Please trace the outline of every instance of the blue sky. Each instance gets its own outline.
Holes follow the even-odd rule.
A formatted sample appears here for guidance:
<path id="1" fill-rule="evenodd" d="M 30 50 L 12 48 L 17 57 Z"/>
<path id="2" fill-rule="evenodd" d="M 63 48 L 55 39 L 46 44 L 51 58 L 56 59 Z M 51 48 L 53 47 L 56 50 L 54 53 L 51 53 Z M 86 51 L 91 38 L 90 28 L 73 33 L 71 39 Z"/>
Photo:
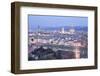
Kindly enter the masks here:
<path id="1" fill-rule="evenodd" d="M 38 27 L 39 26 L 42 28 L 48 28 L 51 27 L 49 28 L 54 27 L 58 27 L 71 26 L 88 26 L 88 17 L 78 17 L 72 16 L 74 17 L 70 16 L 52 16 L 38 15 L 29 15 L 28 18 L 28 26 L 30 33 L 32 30 L 36 30 Z"/>

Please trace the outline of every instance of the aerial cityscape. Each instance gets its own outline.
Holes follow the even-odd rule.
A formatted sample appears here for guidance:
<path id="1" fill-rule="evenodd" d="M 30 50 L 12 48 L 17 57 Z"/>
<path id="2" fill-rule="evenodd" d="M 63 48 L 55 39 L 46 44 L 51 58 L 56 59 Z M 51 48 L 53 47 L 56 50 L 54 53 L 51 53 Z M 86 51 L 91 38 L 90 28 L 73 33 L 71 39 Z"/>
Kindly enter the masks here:
<path id="1" fill-rule="evenodd" d="M 88 18 L 86 17 L 71 17 L 49 16 L 38 16 L 30 15 L 29 18 L 29 23 L 28 40 L 28 59 L 29 61 L 36 60 L 48 60 L 65 59 L 75 59 L 88 58 L 88 24 L 87 26 L 88 22 Z M 72 22 L 67 22 L 70 21 Z M 66 25 L 65 23 L 66 21 Z"/>

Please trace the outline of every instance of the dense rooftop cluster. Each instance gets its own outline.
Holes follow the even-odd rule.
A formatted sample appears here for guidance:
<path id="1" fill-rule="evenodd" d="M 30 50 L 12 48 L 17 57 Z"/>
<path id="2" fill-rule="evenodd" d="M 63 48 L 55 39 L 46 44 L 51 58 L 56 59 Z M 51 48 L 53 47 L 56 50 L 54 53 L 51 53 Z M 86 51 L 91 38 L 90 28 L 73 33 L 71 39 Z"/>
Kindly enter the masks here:
<path id="1" fill-rule="evenodd" d="M 29 60 L 41 60 L 56 59 L 70 59 L 75 58 L 74 55 L 74 49 L 78 48 L 80 52 L 80 58 L 85 58 L 87 57 L 87 53 L 88 39 L 87 41 L 88 36 L 86 31 L 80 31 L 72 29 L 70 29 L 67 31 L 65 31 L 62 27 L 62 30 L 60 31 L 43 31 L 29 32 L 29 39 L 28 43 L 29 41 L 28 47 L 29 45 Z"/>

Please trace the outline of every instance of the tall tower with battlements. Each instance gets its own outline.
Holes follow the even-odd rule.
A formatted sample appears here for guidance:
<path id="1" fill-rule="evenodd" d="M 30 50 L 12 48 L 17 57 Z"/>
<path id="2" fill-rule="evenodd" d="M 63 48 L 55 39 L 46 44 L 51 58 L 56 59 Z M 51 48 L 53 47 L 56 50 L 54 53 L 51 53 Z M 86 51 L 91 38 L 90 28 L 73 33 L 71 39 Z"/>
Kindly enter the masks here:
<path id="1" fill-rule="evenodd" d="M 63 26 L 61 29 L 61 33 L 65 33 L 64 28 Z"/>

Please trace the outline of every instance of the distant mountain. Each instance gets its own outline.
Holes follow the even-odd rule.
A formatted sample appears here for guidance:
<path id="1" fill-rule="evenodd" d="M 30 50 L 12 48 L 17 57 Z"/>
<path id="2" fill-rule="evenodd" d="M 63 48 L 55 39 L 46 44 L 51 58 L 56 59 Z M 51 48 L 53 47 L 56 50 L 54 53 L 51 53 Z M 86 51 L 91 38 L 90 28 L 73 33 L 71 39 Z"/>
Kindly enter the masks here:
<path id="1" fill-rule="evenodd" d="M 61 30 L 61 28 L 64 28 L 66 30 L 70 30 L 68 29 L 74 28 L 75 30 L 82 31 L 88 31 L 88 27 L 86 26 L 81 26 L 83 27 L 79 26 L 73 26 L 75 27 L 69 26 L 63 26 L 65 27 L 61 26 L 63 27 L 45 27 L 40 29 L 42 30 L 46 30 L 50 31 L 57 30 Z"/>
<path id="2" fill-rule="evenodd" d="M 40 27 L 39 29 L 43 31 L 48 31 L 61 30 L 61 28 L 64 28 L 64 30 L 68 30 L 72 28 L 73 28 L 78 31 L 86 31 L 87 32 L 88 31 L 88 27 L 86 26 L 72 26 L 74 27 L 70 26 L 58 26 L 60 27 L 56 26 L 50 26 L 46 27 Z M 33 28 L 35 29 L 30 29 L 32 30 L 28 32 L 31 32 L 38 31 L 38 28 Z"/>

